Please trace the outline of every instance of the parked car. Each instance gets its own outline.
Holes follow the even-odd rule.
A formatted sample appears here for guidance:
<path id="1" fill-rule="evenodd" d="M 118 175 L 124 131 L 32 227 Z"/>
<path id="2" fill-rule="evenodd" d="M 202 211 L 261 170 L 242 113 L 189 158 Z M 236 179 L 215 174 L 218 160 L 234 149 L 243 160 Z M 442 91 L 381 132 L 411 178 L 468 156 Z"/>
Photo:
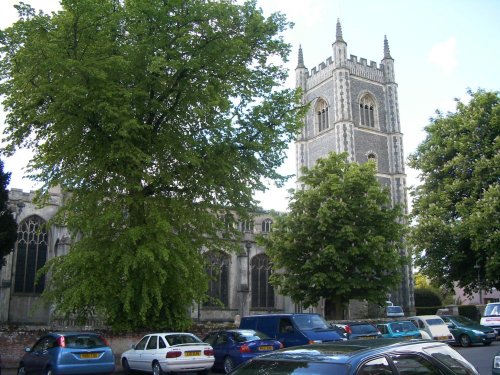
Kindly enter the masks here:
<path id="1" fill-rule="evenodd" d="M 271 338 L 278 340 L 286 347 L 315 343 L 334 341 L 341 341 L 342 339 L 335 329 L 322 317 L 318 314 L 306 313 L 296 313 L 292 314 L 266 314 L 246 316 L 241 319 L 239 329 L 250 329 L 265 333 Z"/>
<path id="2" fill-rule="evenodd" d="M 489 303 L 487 304 L 483 315 L 480 320 L 480 324 L 491 328 L 495 330 L 497 336 L 500 336 L 500 302 L 495 303 Z"/>
<path id="3" fill-rule="evenodd" d="M 203 338 L 203 341 L 211 345 L 214 351 L 215 362 L 214 363 L 214 368 L 223 369 L 225 373 L 229 372 L 236 366 L 258 355 L 271 351 L 283 348 L 283 345 L 278 340 L 272 339 L 264 333 L 253 330 L 235 329 L 230 330 L 225 330 L 210 332 L 207 336 Z"/>
<path id="4" fill-rule="evenodd" d="M 344 375 L 407 374 L 442 374 L 479 375 L 471 364 L 456 351 L 445 343 L 426 340 L 410 340 L 380 339 L 378 340 L 367 340 L 345 341 L 338 343 L 328 343 L 308 345 L 284 349 L 259 356 L 248 361 L 234 370 L 230 375 L 251 375 L 255 374 L 278 375 L 285 375 L 314 374 L 319 375 L 340 374 Z"/>
<path id="5" fill-rule="evenodd" d="M 399 338 L 414 339 L 418 339 L 422 338 L 421 332 L 412 322 L 408 321 L 393 321 L 395 322 L 378 323 L 377 328 L 381 333 L 383 338 Z"/>
<path id="6" fill-rule="evenodd" d="M 407 318 L 412 322 L 418 327 L 422 334 L 422 338 L 429 339 L 451 343 L 455 342 L 455 338 L 442 318 L 436 315 L 421 315 L 419 316 L 415 316 Z"/>
<path id="7" fill-rule="evenodd" d="M 395 317 L 404 317 L 404 312 L 401 306 L 397 306 L 391 305 L 393 306 L 386 306 L 385 310 L 386 312 L 386 317 L 394 318 Z"/>
<path id="8" fill-rule="evenodd" d="M 132 345 L 131 349 L 123 353 L 121 357 L 121 361 L 124 372 L 127 374 L 137 370 L 158 375 L 173 372 L 197 372 L 201 374 L 207 374 L 214 364 L 214 356 L 213 349 L 209 344 L 205 343 L 192 333 L 153 333 L 144 336 L 136 345 Z"/>
<path id="9" fill-rule="evenodd" d="M 382 334 L 373 324 L 364 322 L 350 322 L 346 324 L 345 323 L 344 327 L 346 334 L 348 340 L 363 339 L 369 339 L 382 338 Z"/>
<path id="10" fill-rule="evenodd" d="M 500 375 L 500 352 L 498 352 L 493 359 L 492 370 L 492 375 Z"/>
<path id="11" fill-rule="evenodd" d="M 31 374 L 57 375 L 62 374 L 110 374 L 114 372 L 115 368 L 115 359 L 112 349 L 100 334 L 88 332 L 56 332 L 44 335 L 31 347 L 25 348 L 25 353 L 20 362 L 18 368 L 18 375 Z"/>
<path id="12" fill-rule="evenodd" d="M 496 338 L 496 333 L 492 328 L 480 325 L 480 324 L 468 318 L 463 316 L 444 315 L 440 317 L 447 323 L 449 329 L 456 339 L 457 344 L 466 347 L 476 343 L 481 343 L 485 345 L 490 345 Z"/>

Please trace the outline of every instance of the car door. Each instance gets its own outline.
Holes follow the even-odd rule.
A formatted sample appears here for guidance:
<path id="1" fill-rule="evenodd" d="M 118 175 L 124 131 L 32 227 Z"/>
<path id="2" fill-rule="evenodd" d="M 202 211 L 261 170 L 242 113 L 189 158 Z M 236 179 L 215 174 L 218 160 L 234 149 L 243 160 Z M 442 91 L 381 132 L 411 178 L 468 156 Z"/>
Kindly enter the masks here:
<path id="1" fill-rule="evenodd" d="M 158 355 L 158 335 L 151 335 L 149 340 L 147 343 L 145 348 L 141 354 L 141 371 L 152 371 L 152 364 L 154 360 Z"/>
<path id="2" fill-rule="evenodd" d="M 127 357 L 128 362 L 131 369 L 135 370 L 139 370 L 141 367 L 141 355 L 144 350 L 149 339 L 149 336 L 145 336 L 135 345 L 134 349 L 132 349 Z"/>
<path id="3" fill-rule="evenodd" d="M 55 338 L 48 336 L 44 336 L 38 340 L 24 359 L 26 373 L 43 375 L 46 365 L 50 363 L 51 357 L 48 349 L 53 347 L 54 345 Z"/>
<path id="4" fill-rule="evenodd" d="M 217 343 L 218 338 L 221 334 L 223 332 L 212 332 L 205 337 L 203 341 L 211 345 L 214 351 L 214 359 L 215 357 L 214 367 L 221 367 L 223 363 L 224 357 L 224 355 L 223 350 L 219 350 L 219 347 Z"/>

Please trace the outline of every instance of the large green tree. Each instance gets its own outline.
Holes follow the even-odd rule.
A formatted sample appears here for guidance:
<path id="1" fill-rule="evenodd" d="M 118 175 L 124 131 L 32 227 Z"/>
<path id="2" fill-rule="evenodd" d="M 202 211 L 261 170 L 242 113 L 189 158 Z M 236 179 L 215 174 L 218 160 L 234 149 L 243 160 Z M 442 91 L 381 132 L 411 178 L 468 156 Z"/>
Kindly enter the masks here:
<path id="1" fill-rule="evenodd" d="M 69 194 L 57 218 L 68 225 L 75 237 L 69 255 L 54 259 L 45 270 L 50 270 L 50 284 L 45 296 L 55 303 L 58 312 L 84 318 L 98 313 L 117 329 L 134 328 L 183 329 L 190 322 L 187 312 L 192 302 L 201 300 L 208 286 L 200 248 L 225 248 L 229 241 L 219 241 L 219 232 L 226 227 L 218 218 L 230 210 L 241 215 L 254 208 L 253 191 L 264 189 L 263 179 L 284 180 L 275 170 L 283 162 L 287 146 L 299 130 L 302 113 L 297 92 L 281 88 L 287 75 L 282 63 L 286 60 L 291 47 L 282 40 L 281 32 L 291 25 L 278 12 L 266 18 L 253 0 L 237 6 L 233 1 L 183 0 L 62 0 L 62 11 L 48 15 L 36 12 L 27 5 L 19 5 L 19 21 L 1 33 L 0 94 L 4 95 L 4 105 L 8 112 L 5 133 L 8 144 L 4 151 L 9 155 L 21 146 L 31 148 L 35 153 L 30 165 L 31 177 L 42 183 L 42 193 L 59 184 Z"/>
<path id="2" fill-rule="evenodd" d="M 10 180 L 10 173 L 3 171 L 4 165 L 3 160 L 0 160 L 0 270 L 5 264 L 5 256 L 9 254 L 14 248 L 15 243 L 17 239 L 17 225 L 12 212 L 8 206 L 8 192 L 7 187 Z"/>
<path id="3" fill-rule="evenodd" d="M 480 288 L 500 287 L 500 203 L 500 97 L 498 92 L 477 91 L 469 92 L 470 102 L 457 101 L 456 112 L 438 113 L 426 128 L 427 137 L 410 157 L 409 162 L 410 166 L 420 171 L 421 184 L 414 190 L 413 211 L 415 224 L 411 236 L 417 259 L 416 263 L 424 274 L 431 278 L 436 284 L 451 287 L 455 281 L 469 293 Z"/>
<path id="4" fill-rule="evenodd" d="M 305 169 L 300 181 L 306 188 L 291 193 L 288 213 L 278 216 L 272 232 L 264 241 L 276 272 L 271 276 L 272 282 L 284 294 L 305 306 L 314 305 L 323 297 L 343 304 L 352 299 L 366 300 L 382 304 L 387 294 L 401 281 L 401 269 L 404 260 L 400 253 L 405 226 L 402 222 L 402 208 L 397 206 L 392 207 L 388 190 L 381 186 L 375 174 L 375 163 L 369 162 L 364 164 L 348 163 L 345 154 L 332 153 L 327 157 L 319 160 L 311 170 Z"/>

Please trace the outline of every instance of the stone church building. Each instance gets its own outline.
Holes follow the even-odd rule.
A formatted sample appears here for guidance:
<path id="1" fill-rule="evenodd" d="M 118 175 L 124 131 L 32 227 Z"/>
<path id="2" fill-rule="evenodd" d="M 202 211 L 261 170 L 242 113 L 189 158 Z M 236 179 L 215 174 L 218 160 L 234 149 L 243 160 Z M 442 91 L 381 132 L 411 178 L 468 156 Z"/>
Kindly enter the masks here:
<path id="1" fill-rule="evenodd" d="M 347 54 L 347 44 L 343 39 L 340 23 L 337 22 L 336 39 L 332 46 L 333 55 L 309 71 L 305 66 L 302 48 L 299 49 L 298 64 L 296 70 L 296 86 L 302 89 L 304 103 L 311 103 L 311 108 L 306 117 L 303 130 L 296 143 L 296 164 L 298 177 L 302 166 L 311 167 L 318 158 L 325 156 L 330 152 L 347 152 L 350 161 L 363 163 L 369 159 L 376 159 L 380 182 L 390 188 L 393 202 L 403 204 L 406 208 L 406 180 L 399 115 L 397 89 L 394 72 L 394 61 L 391 57 L 387 40 L 384 40 L 383 59 L 379 65 L 372 61 L 368 64 L 366 59 Z M 327 318 L 362 318 L 368 315 L 367 304 L 351 302 L 348 310 L 339 312 L 337 307 L 329 305 L 328 301 L 323 301 L 316 307 L 304 309 L 294 304 L 289 298 L 279 295 L 268 282 L 271 269 L 265 249 L 256 244 L 255 236 L 272 232 L 273 218 L 269 212 L 263 211 L 254 213 L 252 221 L 239 221 L 238 226 L 242 233 L 239 254 L 206 252 L 207 272 L 216 276 L 209 286 L 209 295 L 224 305 L 193 305 L 190 312 L 192 319 L 203 321 L 233 321 L 236 316 L 270 312 L 292 312 L 313 311 L 326 314 Z M 7 264 L 0 270 L 0 322 L 15 323 L 58 324 L 49 307 L 40 303 L 40 296 L 45 287 L 45 279 L 35 283 L 35 273 L 49 259 L 70 252 L 71 243 L 67 228 L 45 225 L 64 203 L 64 195 L 57 189 L 52 190 L 49 202 L 43 207 L 37 207 L 32 203 L 34 194 L 12 189 L 9 195 L 9 202 L 18 224 L 18 239 L 15 250 L 7 258 Z M 401 286 L 391 294 L 390 298 L 395 304 L 403 306 L 407 312 L 414 310 L 413 289 L 411 268 L 407 267 L 402 272 L 404 276 Z M 406 250 L 401 248 L 401 255 L 406 256 Z"/>

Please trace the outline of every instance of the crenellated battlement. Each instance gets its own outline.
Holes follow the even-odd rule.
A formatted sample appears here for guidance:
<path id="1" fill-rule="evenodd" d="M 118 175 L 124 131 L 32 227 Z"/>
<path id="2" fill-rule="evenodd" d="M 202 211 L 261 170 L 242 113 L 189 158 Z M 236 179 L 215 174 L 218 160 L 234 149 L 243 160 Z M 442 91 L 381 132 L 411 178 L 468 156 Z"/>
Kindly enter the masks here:
<path id="1" fill-rule="evenodd" d="M 347 67 L 352 75 L 382 83 L 384 82 L 383 71 L 384 67 L 383 63 L 378 65 L 376 61 L 369 61 L 365 58 L 360 58 L 358 62 L 358 57 L 354 55 L 350 55 L 350 57 L 347 61 Z M 306 84 L 308 88 L 313 87 L 330 77 L 334 69 L 333 58 L 329 56 L 327 59 L 311 69 L 307 74 L 307 80 Z"/>

